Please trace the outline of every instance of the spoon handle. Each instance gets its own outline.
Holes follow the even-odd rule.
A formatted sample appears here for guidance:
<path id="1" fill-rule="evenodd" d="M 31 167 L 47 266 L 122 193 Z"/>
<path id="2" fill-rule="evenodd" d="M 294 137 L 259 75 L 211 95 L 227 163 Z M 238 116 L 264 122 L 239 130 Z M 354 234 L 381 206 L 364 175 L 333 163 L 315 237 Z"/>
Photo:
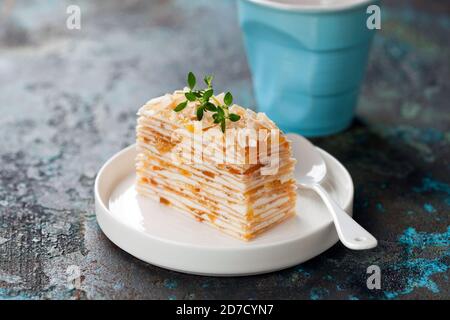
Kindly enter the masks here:
<path id="1" fill-rule="evenodd" d="M 342 243 L 347 247 L 354 250 L 361 250 L 374 248 L 377 244 L 377 240 L 354 220 L 333 200 L 325 189 L 320 184 L 314 184 L 312 187 L 320 196 L 331 213 L 333 218 L 338 235 Z"/>

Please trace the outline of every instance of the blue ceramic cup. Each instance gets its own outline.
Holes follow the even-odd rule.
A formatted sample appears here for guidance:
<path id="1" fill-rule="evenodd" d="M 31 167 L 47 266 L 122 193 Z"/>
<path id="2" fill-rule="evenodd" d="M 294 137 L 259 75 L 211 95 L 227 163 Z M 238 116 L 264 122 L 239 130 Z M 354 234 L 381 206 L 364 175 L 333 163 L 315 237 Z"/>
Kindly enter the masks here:
<path id="1" fill-rule="evenodd" d="M 366 23 L 370 15 L 366 11 L 369 5 L 378 3 L 378 1 L 358 0 L 338 0 L 331 1 L 309 0 L 238 0 L 238 6 L 241 26 L 253 81 L 258 110 L 264 112 L 278 124 L 281 129 L 287 132 L 295 132 L 308 136 L 320 136 L 338 132 L 348 127 L 352 121 L 360 88 L 364 75 L 371 43 L 375 30 L 369 30 Z"/>

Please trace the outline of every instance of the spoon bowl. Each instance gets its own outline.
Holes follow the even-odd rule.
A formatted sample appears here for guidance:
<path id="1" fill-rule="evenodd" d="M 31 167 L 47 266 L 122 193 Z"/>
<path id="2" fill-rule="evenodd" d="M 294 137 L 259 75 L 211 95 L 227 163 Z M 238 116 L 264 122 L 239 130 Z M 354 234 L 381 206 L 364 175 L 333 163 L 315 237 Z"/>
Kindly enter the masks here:
<path id="1" fill-rule="evenodd" d="M 312 144 L 306 139 L 299 135 L 295 134 L 287 134 L 288 139 L 292 140 L 292 146 L 294 157 L 297 159 L 301 159 L 296 163 L 295 170 L 295 176 L 297 184 L 306 184 L 319 183 L 325 178 L 327 171 L 326 165 L 323 159 Z M 308 149 L 308 152 L 303 152 Z"/>

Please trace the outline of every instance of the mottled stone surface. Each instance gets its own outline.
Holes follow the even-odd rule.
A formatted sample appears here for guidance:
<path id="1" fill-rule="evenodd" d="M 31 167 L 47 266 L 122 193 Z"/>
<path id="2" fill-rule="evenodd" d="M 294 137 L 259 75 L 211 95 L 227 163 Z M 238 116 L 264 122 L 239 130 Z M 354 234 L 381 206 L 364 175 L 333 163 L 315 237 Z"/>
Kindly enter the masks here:
<path id="1" fill-rule="evenodd" d="M 243 105 L 254 105 L 249 73 L 242 45 L 233 2 L 224 0 L 208 1 L 16 1 L 4 0 L 0 2 L 0 254 L 0 298 L 44 299 L 49 298 L 76 299 L 135 298 L 139 299 L 270 298 L 331 299 L 415 298 L 450 299 L 449 273 L 450 251 L 450 149 L 449 62 L 450 6 L 444 1 L 385 1 L 382 30 L 376 37 L 355 123 L 347 132 L 313 141 L 342 161 L 352 174 L 356 189 L 354 212 L 357 220 L 379 239 L 379 246 L 373 251 L 353 252 L 338 244 L 317 258 L 294 268 L 266 275 L 238 278 L 219 278 L 192 276 L 164 270 L 139 261 L 116 247 L 103 235 L 96 222 L 93 204 L 93 185 L 97 170 L 111 154 L 134 142 L 135 110 L 148 99 L 183 85 L 185 74 L 191 69 L 199 74 L 214 73 L 217 87 L 235 92 L 236 99 Z M 65 26 L 66 6 L 72 3 L 80 5 L 82 12 L 82 30 L 68 30 Z M 382 289 L 372 291 L 366 288 L 366 268 L 374 263 L 382 270 Z M 81 290 L 72 289 L 67 280 L 67 269 L 78 265 L 81 275 Z"/>

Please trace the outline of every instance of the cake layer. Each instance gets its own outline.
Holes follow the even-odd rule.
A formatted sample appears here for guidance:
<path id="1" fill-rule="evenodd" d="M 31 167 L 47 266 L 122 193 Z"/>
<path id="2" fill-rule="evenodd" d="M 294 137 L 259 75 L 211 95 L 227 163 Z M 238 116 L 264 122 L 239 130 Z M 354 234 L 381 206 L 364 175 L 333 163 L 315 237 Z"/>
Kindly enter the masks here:
<path id="1" fill-rule="evenodd" d="M 192 188 L 190 185 L 182 183 L 175 183 L 171 180 L 162 178 L 155 175 L 153 176 L 148 174 L 140 177 L 137 183 L 156 189 L 172 190 L 178 193 L 182 196 L 204 204 L 211 211 L 218 211 L 230 214 L 246 222 L 251 223 L 253 219 L 257 219 L 269 210 L 275 205 L 285 202 L 292 201 L 292 198 L 295 197 L 295 188 L 290 184 L 276 190 L 262 194 L 255 202 L 244 201 L 238 202 L 232 199 L 218 195 L 213 195 L 214 190 L 207 188 Z M 248 216 L 251 211 L 251 218 Z"/>
<path id="2" fill-rule="evenodd" d="M 190 181 L 212 185 L 216 183 L 222 184 L 226 191 L 231 192 L 237 192 L 236 197 L 245 194 L 253 194 L 262 186 L 269 183 L 277 183 L 278 179 L 282 183 L 292 178 L 292 173 L 295 163 L 291 161 L 286 161 L 283 167 L 279 168 L 277 174 L 268 176 L 258 175 L 257 170 L 250 176 L 232 174 L 226 170 L 220 169 L 212 165 L 204 164 L 186 165 L 182 164 L 176 165 L 172 164 L 169 159 L 152 153 L 144 148 L 141 150 L 139 145 L 140 154 L 136 161 L 136 170 L 148 168 L 155 171 L 160 171 L 164 169 L 171 169 L 173 173 L 179 180 L 186 181 Z"/>
<path id="3" fill-rule="evenodd" d="M 178 179 L 179 175 L 173 173 L 167 170 L 153 171 L 143 169 L 139 171 L 140 180 L 144 183 L 163 184 L 173 185 L 180 189 L 189 189 L 192 193 L 200 196 L 213 198 L 219 203 L 230 206 L 235 210 L 241 211 L 247 209 L 250 202 L 253 208 L 257 208 L 262 205 L 265 205 L 265 200 L 262 200 L 272 195 L 276 195 L 286 190 L 291 190 L 295 189 L 291 180 L 281 183 L 282 182 L 267 183 L 253 193 L 245 195 L 240 199 L 236 197 L 236 193 L 223 192 L 223 186 L 217 183 L 213 184 L 202 183 L 198 181 L 193 181 L 187 178 Z"/>
<path id="4" fill-rule="evenodd" d="M 237 160 L 245 162 L 245 158 L 241 158 L 242 155 L 248 156 L 249 148 L 253 147 L 257 144 L 264 143 L 267 147 L 267 156 L 271 156 L 271 141 L 272 137 L 269 131 L 265 130 L 261 136 L 255 133 L 244 134 L 248 131 L 241 131 L 235 130 L 225 136 L 216 128 L 213 134 L 205 134 L 205 130 L 195 129 L 194 125 L 190 124 L 181 127 L 177 126 L 173 126 L 170 128 L 165 128 L 165 123 L 157 119 L 146 119 L 140 118 L 138 121 L 137 131 L 144 141 L 151 138 L 159 140 L 156 146 L 160 143 L 162 148 L 158 148 L 158 151 L 163 153 L 169 151 L 184 138 L 190 140 L 192 139 L 192 143 L 220 142 L 225 146 L 227 143 L 234 142 L 234 144 Z M 278 136 L 278 147 L 277 154 L 285 148 L 290 150 L 290 142 L 285 139 L 284 136 Z M 244 162 L 243 167 L 248 166 Z M 275 134 L 273 138 L 277 138 Z M 263 132 L 258 130 L 258 133 Z"/>
<path id="5" fill-rule="evenodd" d="M 262 220 L 252 227 L 242 224 L 237 223 L 229 216 L 221 214 L 219 215 L 212 212 L 207 212 L 204 207 L 203 207 L 194 201 L 190 201 L 185 198 L 181 198 L 178 194 L 161 190 L 145 189 L 141 186 L 137 185 L 137 189 L 138 193 L 144 196 L 149 197 L 163 204 L 174 208 L 182 212 L 186 212 L 190 214 L 200 222 L 205 222 L 225 232 L 241 239 L 248 240 L 254 237 L 271 226 L 293 215 L 296 211 L 292 207 L 287 205 L 278 207 L 273 213 Z M 160 196 L 164 194 L 164 198 Z"/>

